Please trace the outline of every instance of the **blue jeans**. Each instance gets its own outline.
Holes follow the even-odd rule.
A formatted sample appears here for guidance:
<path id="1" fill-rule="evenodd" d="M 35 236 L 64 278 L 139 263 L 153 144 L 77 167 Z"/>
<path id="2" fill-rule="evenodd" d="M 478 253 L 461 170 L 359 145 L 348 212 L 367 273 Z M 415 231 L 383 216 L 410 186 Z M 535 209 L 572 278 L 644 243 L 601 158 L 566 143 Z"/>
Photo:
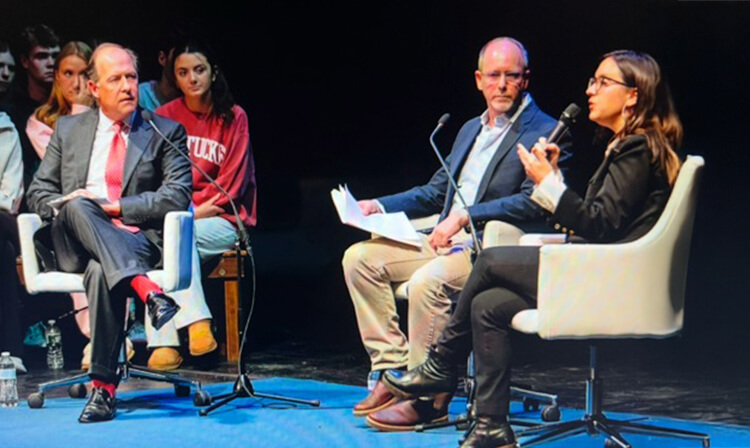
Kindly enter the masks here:
<path id="1" fill-rule="evenodd" d="M 195 230 L 197 241 L 197 248 L 202 263 L 233 248 L 236 237 L 236 228 L 232 223 L 223 218 L 217 216 L 195 220 Z"/>

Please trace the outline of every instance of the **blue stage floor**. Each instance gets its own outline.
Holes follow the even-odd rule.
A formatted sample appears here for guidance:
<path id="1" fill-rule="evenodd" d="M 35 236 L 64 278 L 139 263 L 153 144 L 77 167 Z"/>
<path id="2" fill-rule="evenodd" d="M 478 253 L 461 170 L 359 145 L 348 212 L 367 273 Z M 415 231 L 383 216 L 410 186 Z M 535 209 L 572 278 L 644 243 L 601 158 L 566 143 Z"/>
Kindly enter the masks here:
<path id="1" fill-rule="evenodd" d="M 361 418 L 353 417 L 351 407 L 365 395 L 365 388 L 309 380 L 269 379 L 254 382 L 258 392 L 271 393 L 321 401 L 321 408 L 283 404 L 268 400 L 240 399 L 206 417 L 200 417 L 190 398 L 176 398 L 171 389 L 124 393 L 118 396 L 118 414 L 113 422 L 84 425 L 76 422 L 84 401 L 66 398 L 47 400 L 43 409 L 29 409 L 25 403 L 11 409 L 0 408 L 0 431 L 3 447 L 13 448 L 30 447 L 79 448 L 93 446 L 140 448 L 151 447 L 240 447 L 244 448 L 273 447 L 376 447 L 380 448 L 455 447 L 461 433 L 452 427 L 423 433 L 383 433 L 370 429 Z M 662 418 L 647 418 L 644 422 L 711 434 L 711 447 L 750 447 L 750 428 Z M 627 439 L 636 447 L 700 447 L 700 442 L 631 435 Z M 602 447 L 604 439 L 582 435 L 574 438 L 540 445 L 544 447 Z M 205 388 L 213 394 L 227 392 L 231 385 L 214 384 Z M 580 411 L 563 409 L 563 420 L 581 416 Z M 450 410 L 458 415 L 464 408 L 464 402 L 455 400 Z M 610 414 L 617 418 L 643 418 L 635 415 Z M 514 411 L 521 405 L 514 403 Z"/>

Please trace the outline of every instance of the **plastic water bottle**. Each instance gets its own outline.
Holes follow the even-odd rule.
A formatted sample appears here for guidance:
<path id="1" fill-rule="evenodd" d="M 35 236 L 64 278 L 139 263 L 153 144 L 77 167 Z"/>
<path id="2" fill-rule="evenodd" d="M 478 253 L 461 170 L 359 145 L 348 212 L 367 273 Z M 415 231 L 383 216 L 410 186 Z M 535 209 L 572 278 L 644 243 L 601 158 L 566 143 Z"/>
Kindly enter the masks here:
<path id="1" fill-rule="evenodd" d="M 16 407 L 18 404 L 18 397 L 16 373 L 16 369 L 9 352 L 3 352 L 0 356 L 0 406 L 5 407 Z"/>
<path id="2" fill-rule="evenodd" d="M 56 325 L 55 320 L 49 320 L 46 332 L 47 352 L 47 364 L 49 369 L 54 370 L 58 370 L 63 368 L 64 362 L 62 348 L 62 337 L 60 329 Z"/>

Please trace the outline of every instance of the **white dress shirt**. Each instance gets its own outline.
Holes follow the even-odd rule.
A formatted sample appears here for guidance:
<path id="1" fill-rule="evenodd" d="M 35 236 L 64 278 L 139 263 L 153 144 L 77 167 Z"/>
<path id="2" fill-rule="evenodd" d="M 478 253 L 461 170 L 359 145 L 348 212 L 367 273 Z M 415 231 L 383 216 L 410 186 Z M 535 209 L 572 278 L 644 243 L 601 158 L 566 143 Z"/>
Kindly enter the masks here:
<path id="1" fill-rule="evenodd" d="M 510 119 L 504 114 L 496 118 L 493 127 L 489 123 L 489 114 L 486 110 L 480 117 L 482 127 L 478 134 L 463 166 L 457 181 L 459 189 L 468 206 L 476 203 L 478 189 L 489 163 L 513 124 L 530 102 L 530 97 L 529 93 L 524 93 L 521 104 Z M 459 196 L 459 194 L 455 194 L 451 208 L 451 212 L 465 208 Z"/>
<path id="2" fill-rule="evenodd" d="M 100 109 L 98 122 L 91 154 L 85 189 L 93 193 L 97 197 L 108 199 L 107 184 L 105 178 L 106 168 L 109 154 L 115 134 L 115 122 L 107 117 Z M 133 115 L 127 119 L 123 121 L 128 124 L 122 127 L 122 134 L 126 147 L 128 143 L 130 128 L 132 121 Z"/>

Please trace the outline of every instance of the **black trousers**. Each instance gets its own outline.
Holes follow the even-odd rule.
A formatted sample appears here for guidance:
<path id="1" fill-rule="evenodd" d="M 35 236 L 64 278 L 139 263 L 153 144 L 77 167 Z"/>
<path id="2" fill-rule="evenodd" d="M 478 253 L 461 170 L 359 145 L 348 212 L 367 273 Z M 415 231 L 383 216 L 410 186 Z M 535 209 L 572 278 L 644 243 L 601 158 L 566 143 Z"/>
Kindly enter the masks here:
<path id="1" fill-rule="evenodd" d="M 21 322 L 21 298 L 23 293 L 16 269 L 16 258 L 18 254 L 18 229 L 15 216 L 5 211 L 0 210 L 0 286 L 3 290 L 0 294 L 0 351 L 8 351 L 14 356 L 23 357 L 23 330 Z"/>
<path id="2" fill-rule="evenodd" d="M 51 236 L 59 268 L 66 272 L 84 272 L 84 284 L 89 303 L 91 322 L 92 361 L 89 373 L 91 378 L 117 384 L 119 380 L 117 373 L 118 359 L 123 341 L 126 306 L 126 298 L 133 293 L 128 280 L 137 275 L 144 275 L 159 261 L 160 251 L 140 232 L 133 233 L 115 226 L 99 205 L 90 199 L 76 198 L 65 205 L 52 223 Z"/>
<path id="3" fill-rule="evenodd" d="M 438 341 L 436 349 L 439 354 L 456 363 L 468 356 L 473 347 L 476 371 L 476 410 L 478 415 L 501 418 L 507 416 L 510 402 L 510 380 L 511 368 L 510 325 L 513 318 L 520 311 L 535 307 L 536 302 L 539 255 L 538 247 L 507 246 L 487 249 L 480 254 L 462 291 L 456 308 L 448 325 Z"/>

